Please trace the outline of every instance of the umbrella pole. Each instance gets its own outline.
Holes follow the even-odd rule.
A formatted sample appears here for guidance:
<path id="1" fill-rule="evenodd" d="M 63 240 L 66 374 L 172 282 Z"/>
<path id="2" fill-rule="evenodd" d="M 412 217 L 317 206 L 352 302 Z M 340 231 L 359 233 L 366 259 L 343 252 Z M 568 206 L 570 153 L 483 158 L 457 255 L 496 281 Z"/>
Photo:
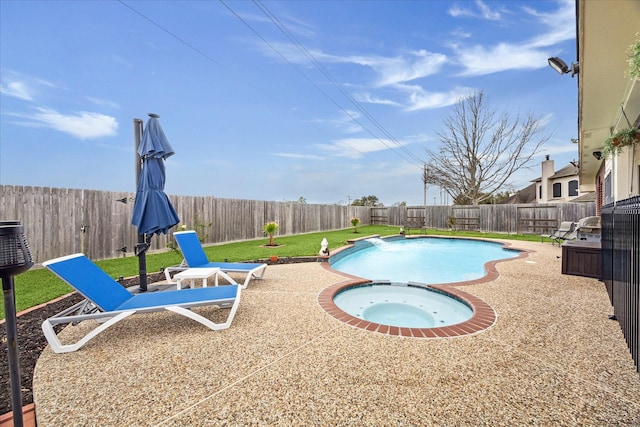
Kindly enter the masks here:
<path id="1" fill-rule="evenodd" d="M 139 288 L 140 292 L 147 292 L 147 282 L 146 251 L 145 234 L 138 234 L 138 243 L 136 246 L 137 253 L 139 264 Z"/>
<path id="2" fill-rule="evenodd" d="M 147 292 L 147 278 L 146 255 L 147 245 L 145 241 L 145 235 L 138 233 L 138 242 L 136 246 L 136 255 L 138 256 L 139 270 L 139 292 Z M 143 131 L 143 121 L 140 119 L 134 119 L 134 144 L 136 189 L 137 188 L 141 171 L 141 159 L 138 153 L 138 149 L 141 139 Z"/>

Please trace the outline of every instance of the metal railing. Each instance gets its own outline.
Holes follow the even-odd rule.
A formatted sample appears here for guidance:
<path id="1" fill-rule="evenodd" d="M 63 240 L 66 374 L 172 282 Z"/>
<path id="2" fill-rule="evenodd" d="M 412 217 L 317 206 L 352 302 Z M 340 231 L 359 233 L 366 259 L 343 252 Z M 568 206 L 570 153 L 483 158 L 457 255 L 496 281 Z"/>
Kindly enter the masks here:
<path id="1" fill-rule="evenodd" d="M 615 317 L 619 323 L 637 369 L 640 373 L 640 203 L 640 195 L 631 198 L 607 205 L 602 208 L 601 220 L 602 224 L 602 268 L 603 278 L 614 312 Z"/>

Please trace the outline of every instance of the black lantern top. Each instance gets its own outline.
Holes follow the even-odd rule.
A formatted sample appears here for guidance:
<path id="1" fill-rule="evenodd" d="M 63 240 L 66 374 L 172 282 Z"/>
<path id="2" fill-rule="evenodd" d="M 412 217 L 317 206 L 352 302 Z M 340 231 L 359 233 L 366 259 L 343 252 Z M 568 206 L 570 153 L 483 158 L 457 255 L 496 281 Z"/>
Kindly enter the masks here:
<path id="1" fill-rule="evenodd" d="M 24 237 L 23 227 L 19 221 L 0 221 L 0 277 L 7 277 L 19 274 L 29 269 L 33 264 L 32 256 L 25 235 Z"/>

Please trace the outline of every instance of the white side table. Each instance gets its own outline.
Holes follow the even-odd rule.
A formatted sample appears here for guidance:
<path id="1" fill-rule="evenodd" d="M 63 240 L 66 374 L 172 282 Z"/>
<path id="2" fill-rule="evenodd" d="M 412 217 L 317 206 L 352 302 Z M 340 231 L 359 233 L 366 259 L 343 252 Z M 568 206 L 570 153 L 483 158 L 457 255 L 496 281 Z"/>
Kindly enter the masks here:
<path id="1" fill-rule="evenodd" d="M 212 276 L 215 276 L 215 286 L 218 286 L 218 274 L 221 274 L 228 277 L 228 276 L 220 271 L 220 268 L 190 268 L 176 274 L 173 278 L 177 280 L 177 290 L 181 290 L 182 286 L 182 281 L 186 279 L 190 279 L 190 285 L 193 289 L 195 279 L 202 279 L 203 283 L 203 287 L 207 287 L 207 279 Z"/>

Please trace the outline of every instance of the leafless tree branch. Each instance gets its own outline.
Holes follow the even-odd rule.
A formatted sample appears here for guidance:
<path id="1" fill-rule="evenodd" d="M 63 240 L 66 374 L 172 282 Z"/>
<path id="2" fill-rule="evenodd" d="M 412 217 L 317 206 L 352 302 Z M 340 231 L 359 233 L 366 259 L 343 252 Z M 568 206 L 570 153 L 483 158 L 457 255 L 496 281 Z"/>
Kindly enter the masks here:
<path id="1" fill-rule="evenodd" d="M 437 133 L 441 143 L 437 151 L 427 150 L 429 158 L 429 183 L 442 187 L 455 200 L 465 200 L 475 205 L 490 197 L 495 193 L 508 187 L 508 181 L 519 169 L 528 167 L 541 146 L 549 140 L 550 136 L 543 128 L 541 118 L 533 116 L 530 112 L 525 118 L 518 115 L 512 116 L 506 113 L 499 114 L 486 104 L 483 91 L 479 91 L 458 102 L 453 108 L 452 114 L 444 120 L 444 131 Z"/>

